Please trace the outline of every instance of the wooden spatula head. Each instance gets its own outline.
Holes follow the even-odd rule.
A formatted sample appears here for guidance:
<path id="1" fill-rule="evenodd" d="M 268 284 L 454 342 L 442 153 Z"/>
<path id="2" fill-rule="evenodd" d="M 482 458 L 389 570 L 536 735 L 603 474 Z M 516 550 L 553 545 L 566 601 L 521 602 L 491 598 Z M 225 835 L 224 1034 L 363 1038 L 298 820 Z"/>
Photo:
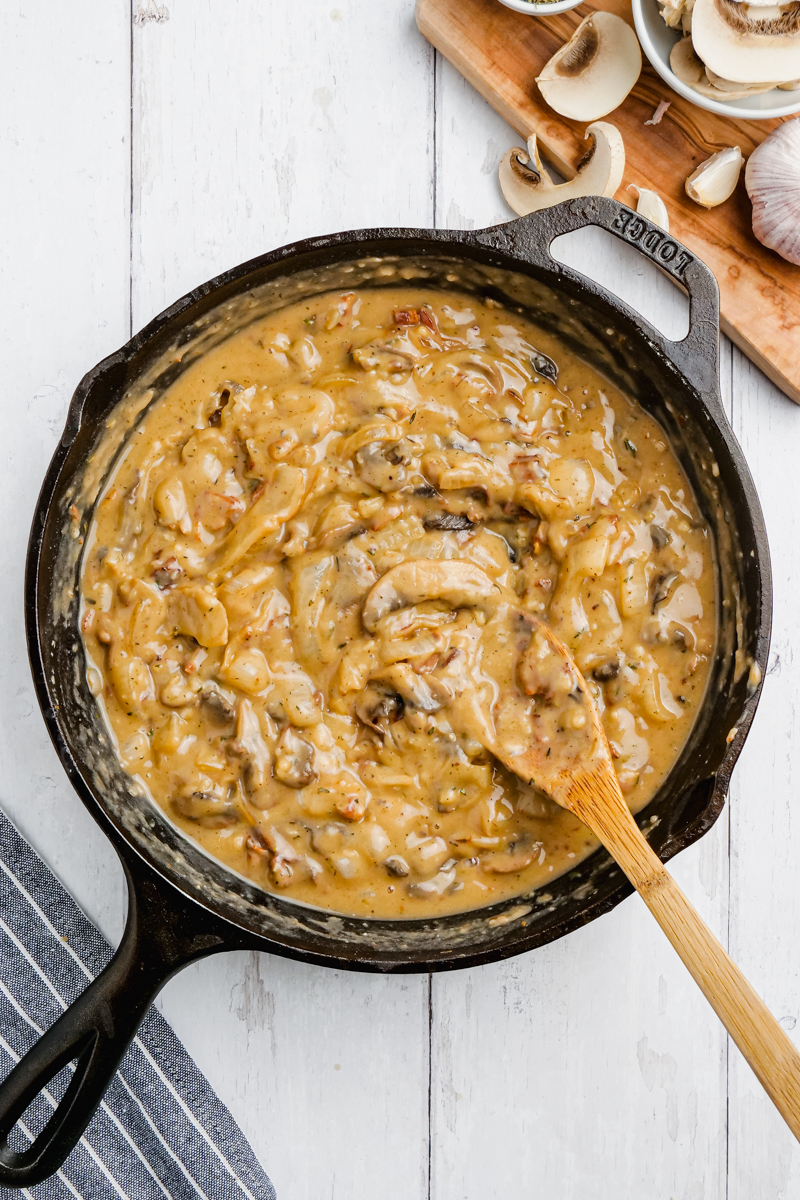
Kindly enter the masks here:
<path id="1" fill-rule="evenodd" d="M 521 754 L 507 755 L 502 750 L 502 729 L 497 744 L 491 748 L 510 770 L 537 787 L 560 805 L 583 819 L 588 798 L 599 791 L 604 795 L 622 800 L 613 765 L 611 752 L 594 696 L 566 646 L 544 623 L 536 620 L 530 644 L 520 658 L 518 670 L 519 683 L 533 701 L 530 744 Z"/>

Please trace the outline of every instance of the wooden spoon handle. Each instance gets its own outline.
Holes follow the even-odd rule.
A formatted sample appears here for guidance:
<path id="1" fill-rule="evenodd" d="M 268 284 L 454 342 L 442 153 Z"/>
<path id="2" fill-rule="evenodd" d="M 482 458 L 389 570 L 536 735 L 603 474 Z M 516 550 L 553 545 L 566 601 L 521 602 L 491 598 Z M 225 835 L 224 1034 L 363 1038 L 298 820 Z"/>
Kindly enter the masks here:
<path id="1" fill-rule="evenodd" d="M 637 889 L 652 913 L 795 1136 L 800 1141 L 800 1053 L 761 999 L 688 900 L 672 877 L 662 867 L 660 875 Z"/>
<path id="2" fill-rule="evenodd" d="M 800 1053 L 648 845 L 625 803 L 614 777 L 613 784 L 603 786 L 596 805 L 585 795 L 574 809 L 604 844 L 636 888 L 793 1133 L 800 1141 Z M 610 787 L 618 793 L 611 801 Z"/>

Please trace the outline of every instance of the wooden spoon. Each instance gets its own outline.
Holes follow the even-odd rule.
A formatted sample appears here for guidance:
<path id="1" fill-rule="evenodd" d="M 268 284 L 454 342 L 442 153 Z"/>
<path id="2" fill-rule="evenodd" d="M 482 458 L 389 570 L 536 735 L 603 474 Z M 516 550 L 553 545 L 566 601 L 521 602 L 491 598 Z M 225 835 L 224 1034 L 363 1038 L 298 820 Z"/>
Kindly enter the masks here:
<path id="1" fill-rule="evenodd" d="M 518 674 L 526 692 L 535 699 L 532 744 L 519 754 L 502 748 L 502 729 L 498 729 L 498 742 L 489 748 L 502 762 L 527 781 L 535 784 L 557 803 L 577 816 L 600 840 L 636 888 L 793 1133 L 800 1141 L 800 1053 L 650 848 L 626 804 L 613 767 L 610 749 L 595 700 L 565 645 L 547 627 L 537 622 L 531 645 L 520 661 Z"/>

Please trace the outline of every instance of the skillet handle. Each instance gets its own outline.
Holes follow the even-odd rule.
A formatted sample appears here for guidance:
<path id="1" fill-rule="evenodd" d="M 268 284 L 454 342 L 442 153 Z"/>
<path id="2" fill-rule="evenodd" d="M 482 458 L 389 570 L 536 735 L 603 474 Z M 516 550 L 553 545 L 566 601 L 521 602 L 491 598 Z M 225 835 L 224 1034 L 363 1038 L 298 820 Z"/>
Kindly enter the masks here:
<path id="1" fill-rule="evenodd" d="M 713 272 L 696 256 L 662 229 L 627 207 L 608 197 L 593 196 L 569 201 L 479 233 L 477 239 L 512 252 L 526 261 L 558 273 L 597 294 L 602 294 L 604 290 L 587 277 L 553 259 L 548 248 L 556 237 L 595 224 L 637 249 L 684 287 L 689 296 L 690 322 L 688 335 L 679 342 L 672 342 L 621 301 L 624 310 L 644 331 L 646 335 L 677 367 L 704 398 L 719 401 L 719 289 Z"/>
<path id="2" fill-rule="evenodd" d="M 220 950 L 237 948 L 236 941 L 223 937 L 223 923 L 190 901 L 139 864 L 136 879 L 124 860 L 130 901 L 123 939 L 109 964 L 19 1062 L 0 1085 L 0 1187 L 31 1188 L 57 1171 L 82 1137 L 152 1001 L 170 977 L 188 963 Z M 47 1125 L 28 1148 L 19 1153 L 8 1145 L 9 1135 L 26 1108 L 62 1068 L 77 1059 L 73 1078 Z"/>

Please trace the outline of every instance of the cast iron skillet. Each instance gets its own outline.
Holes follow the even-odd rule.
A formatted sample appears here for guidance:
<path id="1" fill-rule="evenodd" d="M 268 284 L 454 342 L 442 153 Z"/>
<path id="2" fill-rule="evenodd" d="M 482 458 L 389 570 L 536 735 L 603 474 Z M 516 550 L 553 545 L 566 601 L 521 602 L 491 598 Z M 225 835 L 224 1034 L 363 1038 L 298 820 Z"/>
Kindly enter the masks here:
<path id="1" fill-rule="evenodd" d="M 118 762 L 87 682 L 78 629 L 78 581 L 82 540 L 116 452 L 148 401 L 159 396 L 200 353 L 274 307 L 333 288 L 411 283 L 465 289 L 527 311 L 656 416 L 670 436 L 716 538 L 722 622 L 706 703 L 685 751 L 656 797 L 637 818 L 664 861 L 706 833 L 724 806 L 729 778 L 753 716 L 768 651 L 771 593 L 767 539 L 751 476 L 721 408 L 718 378 L 718 292 L 711 271 L 664 232 L 610 199 L 589 197 L 484 231 L 367 230 L 302 241 L 237 267 L 182 298 L 83 379 L 72 400 L 64 432 L 45 479 L 32 525 L 26 576 L 27 637 L 37 695 L 53 742 L 73 785 L 120 855 L 129 884 L 129 911 L 123 941 L 110 964 L 13 1070 L 0 1088 L 0 1185 L 28 1188 L 57 1170 L 83 1134 L 144 1014 L 166 980 L 188 963 L 212 953 L 250 947 L 325 966 L 366 971 L 425 972 L 486 963 L 532 949 L 576 929 L 617 905 L 632 889 L 603 850 L 526 901 L 509 900 L 475 913 L 406 921 L 358 920 L 334 916 L 264 892 L 207 856 L 142 795 Z M 593 223 L 634 245 L 685 287 L 690 297 L 690 332 L 674 344 L 602 288 L 550 258 L 549 245 L 556 236 Z M 10 1131 L 38 1092 L 75 1059 L 74 1077 L 45 1129 L 22 1151 L 9 1146 Z"/>

